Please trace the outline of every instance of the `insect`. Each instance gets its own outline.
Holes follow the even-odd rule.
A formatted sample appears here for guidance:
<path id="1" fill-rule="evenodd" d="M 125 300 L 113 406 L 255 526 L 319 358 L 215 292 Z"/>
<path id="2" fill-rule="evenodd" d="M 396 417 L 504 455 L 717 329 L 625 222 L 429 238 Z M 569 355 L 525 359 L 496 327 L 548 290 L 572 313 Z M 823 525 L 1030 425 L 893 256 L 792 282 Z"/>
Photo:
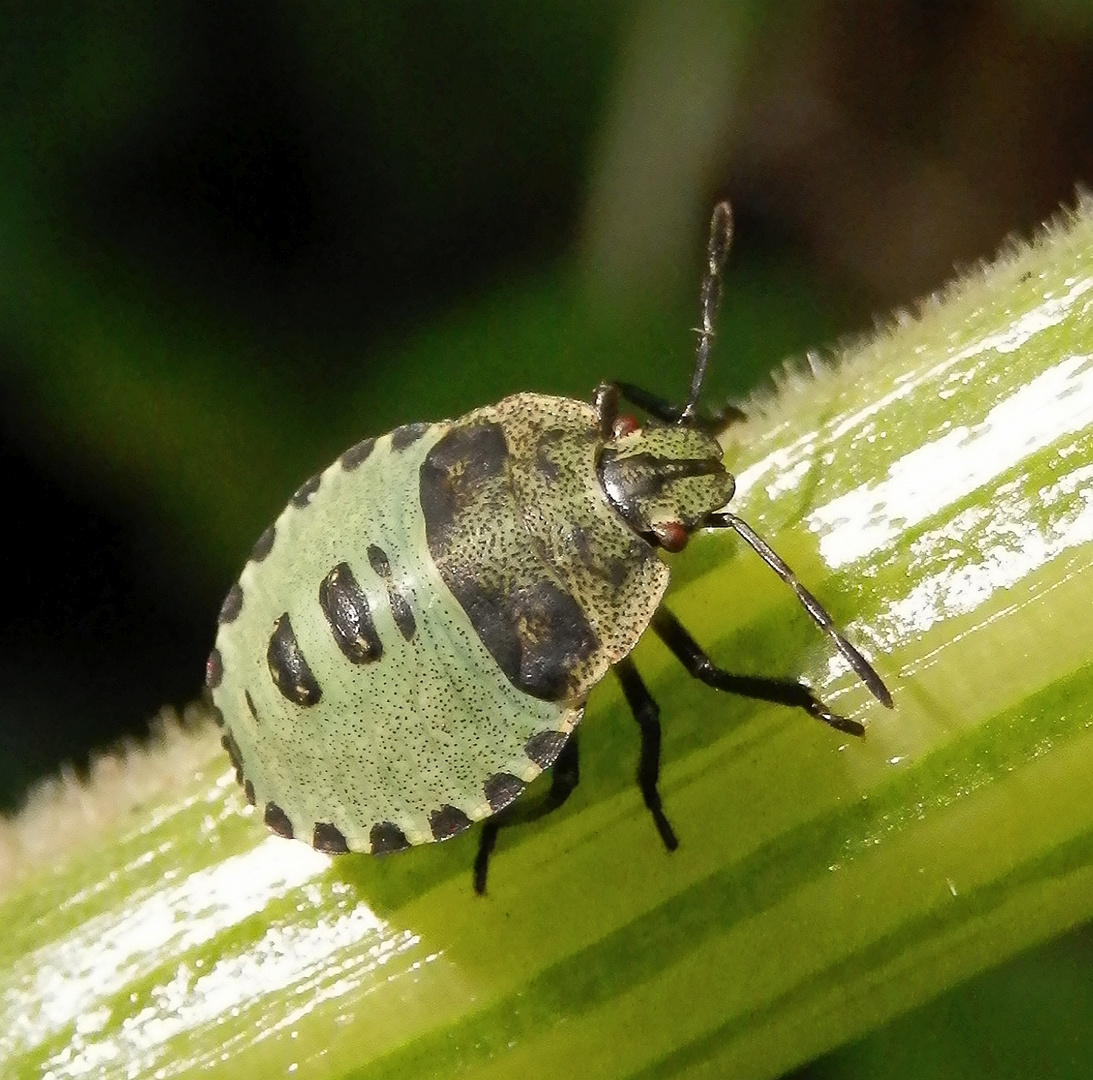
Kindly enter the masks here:
<path id="1" fill-rule="evenodd" d="M 590 403 L 529 393 L 515 395 L 451 421 L 411 424 L 357 444 L 297 490 L 280 516 L 259 538 L 240 577 L 224 600 L 205 675 L 237 776 L 273 832 L 309 841 L 322 852 L 386 853 L 452 837 L 483 820 L 472 882 L 482 894 L 498 829 L 523 809 L 520 821 L 538 817 L 564 803 L 578 781 L 577 729 L 590 690 L 613 669 L 640 729 L 638 785 L 666 848 L 678 846 L 657 790 L 661 738 L 657 706 L 628 654 L 649 626 L 693 675 L 716 689 L 796 707 L 843 732 L 863 735 L 863 725 L 836 714 L 799 682 L 730 673 L 715 665 L 662 602 L 670 571 L 658 552 L 678 552 L 697 529 L 732 529 L 786 582 L 877 700 L 889 708 L 893 699 L 879 676 L 767 543 L 726 508 L 736 486 L 713 434 L 731 415 L 703 416 L 698 408 L 732 228 L 730 206 L 722 202 L 713 213 L 701 298 L 702 325 L 687 403 L 681 409 L 628 383 L 600 384 Z M 549 767 L 552 786 L 537 805 L 513 806 L 527 785 Z M 619 410 L 625 399 L 651 417 L 644 425 Z"/>

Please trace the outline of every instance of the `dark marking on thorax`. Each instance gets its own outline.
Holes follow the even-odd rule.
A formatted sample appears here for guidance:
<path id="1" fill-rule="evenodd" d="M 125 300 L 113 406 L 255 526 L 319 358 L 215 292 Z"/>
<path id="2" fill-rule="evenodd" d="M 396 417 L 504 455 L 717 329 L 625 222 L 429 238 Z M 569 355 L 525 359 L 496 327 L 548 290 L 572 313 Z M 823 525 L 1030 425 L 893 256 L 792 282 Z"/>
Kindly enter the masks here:
<path id="1" fill-rule="evenodd" d="M 561 701 L 574 691 L 579 667 L 597 647 L 597 638 L 581 607 L 567 589 L 556 571 L 541 559 L 527 531 L 512 487 L 509 449 L 501 425 L 489 420 L 452 428 L 427 454 L 420 469 L 420 497 L 430 553 L 447 586 L 457 599 L 482 642 L 514 687 L 543 700 Z"/>
<path id="2" fill-rule="evenodd" d="M 228 730 L 221 736 L 221 744 L 228 754 L 236 773 L 237 782 L 243 783 L 243 764 L 240 749 L 233 735 Z"/>

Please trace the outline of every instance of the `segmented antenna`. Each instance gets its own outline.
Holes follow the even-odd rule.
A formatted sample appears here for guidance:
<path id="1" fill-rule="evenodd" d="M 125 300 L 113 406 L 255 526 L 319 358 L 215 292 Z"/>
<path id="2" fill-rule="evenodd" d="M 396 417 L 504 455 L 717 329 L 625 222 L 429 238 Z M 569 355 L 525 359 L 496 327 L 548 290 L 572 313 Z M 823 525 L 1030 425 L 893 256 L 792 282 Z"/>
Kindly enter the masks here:
<path id="1" fill-rule="evenodd" d="M 679 418 L 680 425 L 693 422 L 697 412 L 697 405 L 705 375 L 714 336 L 714 322 L 721 292 L 721 277 L 732 239 L 733 223 L 731 208 L 727 200 L 716 205 L 711 218 L 710 235 L 707 250 L 707 268 L 701 285 L 701 324 L 695 362 L 688 400 Z"/>

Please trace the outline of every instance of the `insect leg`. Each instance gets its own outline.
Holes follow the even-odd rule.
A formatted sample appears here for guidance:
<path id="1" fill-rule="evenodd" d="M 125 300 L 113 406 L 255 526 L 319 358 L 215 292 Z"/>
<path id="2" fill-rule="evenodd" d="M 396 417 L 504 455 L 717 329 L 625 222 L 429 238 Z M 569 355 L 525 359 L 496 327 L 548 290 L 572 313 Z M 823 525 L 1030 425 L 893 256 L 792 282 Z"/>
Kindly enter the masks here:
<path id="1" fill-rule="evenodd" d="M 474 863 L 473 876 L 474 891 L 479 895 L 485 894 L 489 860 L 496 843 L 498 830 L 504 827 L 535 821 L 557 809 L 566 801 L 579 782 L 579 761 L 577 735 L 575 731 L 569 737 L 551 768 L 551 787 L 540 802 L 527 807 L 516 805 L 486 820 L 480 833 L 479 846 Z"/>
<path id="2" fill-rule="evenodd" d="M 627 657 L 614 664 L 613 669 L 620 682 L 625 696 L 641 732 L 641 749 L 637 780 L 646 805 L 652 815 L 665 847 L 670 851 L 677 849 L 678 842 L 673 830 L 664 814 L 658 789 L 661 737 L 658 706 L 645 685 L 631 659 Z"/>
<path id="3" fill-rule="evenodd" d="M 663 605 L 654 615 L 651 624 L 654 630 L 693 677 L 716 689 L 751 698 L 804 709 L 810 715 L 843 732 L 857 736 L 863 736 L 866 730 L 861 723 L 834 713 L 805 686 L 799 682 L 765 677 L 732 674 L 715 665 L 685 628 Z"/>
<path id="4" fill-rule="evenodd" d="M 829 635 L 836 647 L 875 698 L 888 709 L 894 707 L 890 693 L 878 674 L 858 650 L 847 641 L 834 625 L 829 615 L 810 592 L 801 584 L 791 569 L 750 526 L 731 513 L 722 512 L 711 515 L 705 523 L 709 526 L 734 529 L 783 581 L 792 588 L 803 607 L 816 624 Z"/>

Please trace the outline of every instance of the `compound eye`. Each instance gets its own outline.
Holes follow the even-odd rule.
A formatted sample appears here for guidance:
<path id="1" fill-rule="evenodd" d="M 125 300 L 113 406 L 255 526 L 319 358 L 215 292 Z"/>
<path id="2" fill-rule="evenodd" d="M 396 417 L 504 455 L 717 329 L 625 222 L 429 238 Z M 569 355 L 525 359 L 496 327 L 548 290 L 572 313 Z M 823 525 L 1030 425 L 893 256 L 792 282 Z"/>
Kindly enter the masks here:
<path id="1" fill-rule="evenodd" d="M 689 537 L 689 531 L 679 522 L 670 521 L 654 524 L 651 530 L 659 545 L 667 551 L 673 553 L 681 551 L 687 544 Z"/>
<path id="2" fill-rule="evenodd" d="M 636 419 L 628 415 L 620 415 L 614 422 L 612 431 L 614 439 L 619 439 L 634 432 L 639 430 L 640 426 Z"/>

